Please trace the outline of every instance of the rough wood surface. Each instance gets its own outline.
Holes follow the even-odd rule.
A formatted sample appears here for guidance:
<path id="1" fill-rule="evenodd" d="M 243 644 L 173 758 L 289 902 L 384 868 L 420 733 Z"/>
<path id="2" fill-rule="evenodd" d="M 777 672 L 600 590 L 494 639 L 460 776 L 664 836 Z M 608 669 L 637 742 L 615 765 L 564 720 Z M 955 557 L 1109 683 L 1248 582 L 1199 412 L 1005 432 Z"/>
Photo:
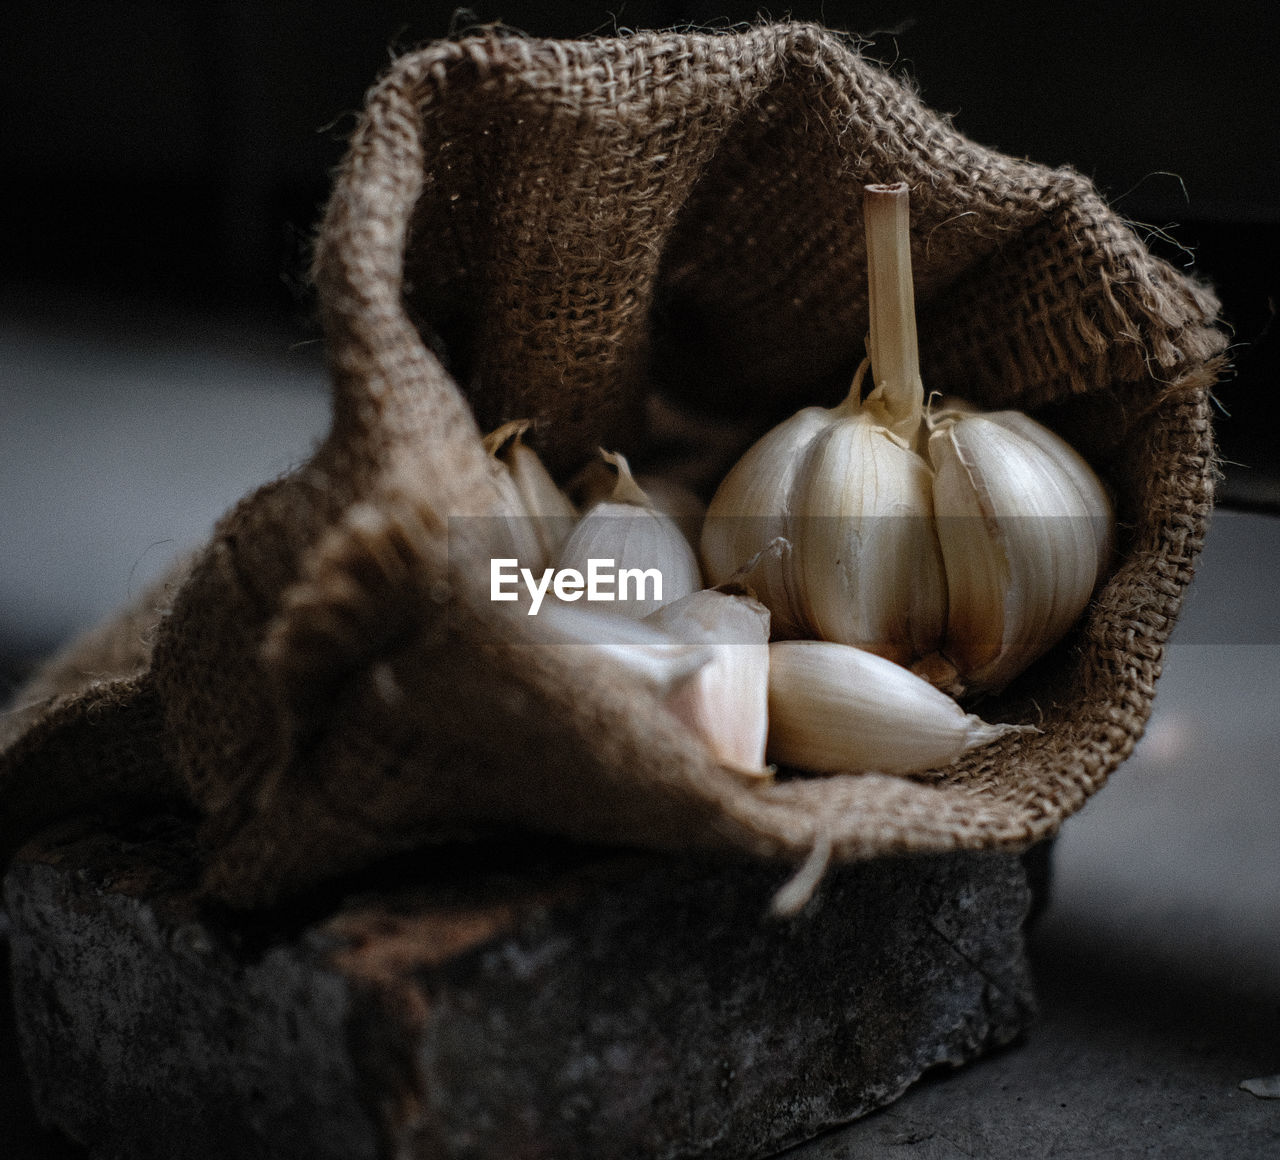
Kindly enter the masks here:
<path id="1" fill-rule="evenodd" d="M 80 822 L 53 829 L 26 847 L 6 878 L 19 1031 L 39 1113 L 103 1158 L 431 1158 L 643 1160 L 760 1156 L 891 1101 L 932 1066 L 961 1063 L 1018 1035 L 1033 1013 L 1021 931 L 1030 896 L 1021 862 L 1009 855 L 960 854 L 875 862 L 835 870 L 800 916 L 782 921 L 766 914 L 784 872 L 756 865 L 631 855 L 529 839 L 440 849 L 394 865 L 299 908 L 246 918 L 212 910 L 197 900 L 190 831 L 176 819 L 140 825 Z"/>

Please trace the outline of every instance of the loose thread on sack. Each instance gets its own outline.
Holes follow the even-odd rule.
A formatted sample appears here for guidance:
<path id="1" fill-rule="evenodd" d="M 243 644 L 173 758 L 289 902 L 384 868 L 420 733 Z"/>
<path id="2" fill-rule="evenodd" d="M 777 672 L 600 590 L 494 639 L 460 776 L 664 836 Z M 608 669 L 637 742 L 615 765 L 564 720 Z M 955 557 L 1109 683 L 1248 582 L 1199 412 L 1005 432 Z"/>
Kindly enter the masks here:
<path id="1" fill-rule="evenodd" d="M 830 862 L 833 850 L 832 839 L 827 829 L 819 829 L 815 835 L 813 844 L 805 859 L 794 874 L 774 895 L 770 905 L 770 912 L 774 917 L 785 918 L 792 917 L 799 913 L 810 900 L 825 874 Z"/>

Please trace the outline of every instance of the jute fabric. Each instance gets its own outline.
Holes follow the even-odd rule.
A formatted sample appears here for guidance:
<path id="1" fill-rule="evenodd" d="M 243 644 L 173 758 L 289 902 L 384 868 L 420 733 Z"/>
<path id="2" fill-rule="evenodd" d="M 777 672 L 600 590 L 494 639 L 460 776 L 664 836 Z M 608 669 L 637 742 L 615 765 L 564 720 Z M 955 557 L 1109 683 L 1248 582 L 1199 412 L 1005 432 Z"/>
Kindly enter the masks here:
<path id="1" fill-rule="evenodd" d="M 722 34 L 646 33 L 568 43 L 493 34 L 430 45 L 400 58 L 370 92 L 319 232 L 314 270 L 333 385 L 332 430 L 307 464 L 242 500 L 188 570 L 40 673 L 9 721 L 0 779 L 8 846 L 58 811 L 112 791 L 178 797 L 202 813 L 208 891 L 237 906 L 267 905 L 321 880 L 420 844 L 513 828 L 664 850 L 708 850 L 796 862 L 958 849 L 1018 849 L 1052 833 L 1127 756 L 1144 730 L 1163 656 L 1210 515 L 1214 462 L 1208 402 L 1225 346 L 1212 293 L 1152 255 L 1081 174 L 1013 159 L 972 143 L 846 40 L 811 25 L 781 24 Z M 1077 629 L 983 712 L 1041 727 L 911 779 L 870 773 L 752 783 L 719 766 L 646 689 L 599 663 L 529 646 L 532 628 L 491 603 L 477 526 L 504 511 L 480 434 L 507 419 L 531 419 L 531 441 L 563 480 L 605 446 L 657 460 L 673 414 L 713 432 L 708 479 L 755 435 L 803 404 L 836 401 L 862 354 L 868 319 L 860 190 L 869 181 L 909 183 L 923 372 L 928 387 L 1030 412 L 1069 438 L 1098 468 L 1115 495 L 1121 540 L 1115 566 Z"/>

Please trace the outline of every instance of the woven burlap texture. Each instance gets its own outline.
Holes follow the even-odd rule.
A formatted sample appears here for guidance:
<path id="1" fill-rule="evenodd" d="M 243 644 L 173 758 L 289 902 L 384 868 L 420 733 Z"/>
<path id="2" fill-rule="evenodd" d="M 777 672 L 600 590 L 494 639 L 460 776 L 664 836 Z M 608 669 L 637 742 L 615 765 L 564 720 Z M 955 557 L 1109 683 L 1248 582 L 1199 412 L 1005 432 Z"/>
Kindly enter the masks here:
<path id="1" fill-rule="evenodd" d="M 1190 578 L 1212 499 L 1213 452 L 1207 401 L 1223 347 L 1213 295 L 1152 256 L 1079 173 L 1021 162 L 974 145 L 844 39 L 809 25 L 779 24 L 720 34 L 646 33 L 568 43 L 494 34 L 434 44 L 400 58 L 370 93 L 319 233 L 315 271 L 333 383 L 332 430 L 309 462 L 231 510 L 171 601 L 152 600 L 154 651 L 85 695 L 109 702 L 88 729 L 74 688 L 64 690 L 9 751 L 8 786 L 94 742 L 126 753 L 133 783 L 164 783 L 166 768 L 203 813 L 209 891 L 236 905 L 267 904 L 324 878 L 418 844 L 505 826 L 666 850 L 705 849 L 798 861 L 818 851 L 837 860 L 950 849 L 1016 849 L 1052 833 L 1130 753 L 1148 718 L 1164 645 Z M 529 627 L 496 611 L 466 517 L 503 512 L 479 434 L 506 419 L 531 419 L 536 447 L 563 478 L 605 445 L 644 455 L 646 406 L 656 395 L 753 433 L 849 379 L 868 330 L 860 194 L 867 182 L 908 182 L 924 379 L 929 387 L 1031 411 L 1077 444 L 1114 488 L 1121 531 L 1118 562 L 1078 629 L 984 712 L 1041 726 L 918 778 L 866 774 L 753 783 L 719 767 L 648 691 L 607 668 L 524 647 Z"/>

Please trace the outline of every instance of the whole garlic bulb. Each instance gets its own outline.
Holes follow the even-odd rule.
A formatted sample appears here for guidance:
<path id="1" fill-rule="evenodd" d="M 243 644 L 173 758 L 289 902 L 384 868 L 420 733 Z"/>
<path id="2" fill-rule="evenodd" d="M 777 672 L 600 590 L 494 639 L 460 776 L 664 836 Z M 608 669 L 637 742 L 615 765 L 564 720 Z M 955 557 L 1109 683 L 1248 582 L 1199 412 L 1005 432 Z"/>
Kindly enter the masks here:
<path id="1" fill-rule="evenodd" d="M 790 541 L 790 554 L 763 560 L 750 582 L 772 613 L 777 635 L 817 638 L 851 645 L 940 676 L 957 673 L 967 691 L 997 690 L 1056 642 L 1083 611 L 1108 559 L 1113 514 L 1105 490 L 1082 457 L 1049 430 L 1017 411 L 983 414 L 956 402 L 926 416 L 918 356 L 911 273 L 907 187 L 867 186 L 865 205 L 870 317 L 869 353 L 876 387 L 861 400 L 862 365 L 847 399 L 835 409 L 805 408 L 764 435 L 726 476 L 708 509 L 700 546 L 710 582 L 722 583 L 777 535 Z"/>

